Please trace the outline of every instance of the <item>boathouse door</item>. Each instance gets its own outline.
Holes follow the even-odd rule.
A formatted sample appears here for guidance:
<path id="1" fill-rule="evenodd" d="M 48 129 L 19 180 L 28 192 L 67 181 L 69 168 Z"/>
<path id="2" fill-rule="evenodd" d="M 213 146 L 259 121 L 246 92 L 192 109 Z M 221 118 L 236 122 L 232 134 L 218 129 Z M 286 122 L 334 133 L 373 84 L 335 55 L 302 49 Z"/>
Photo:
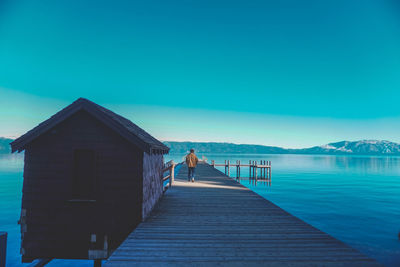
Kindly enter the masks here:
<path id="1" fill-rule="evenodd" d="M 74 171 L 72 187 L 72 192 L 73 198 L 78 199 L 95 199 L 95 153 L 93 150 L 85 149 L 79 149 L 74 151 Z"/>

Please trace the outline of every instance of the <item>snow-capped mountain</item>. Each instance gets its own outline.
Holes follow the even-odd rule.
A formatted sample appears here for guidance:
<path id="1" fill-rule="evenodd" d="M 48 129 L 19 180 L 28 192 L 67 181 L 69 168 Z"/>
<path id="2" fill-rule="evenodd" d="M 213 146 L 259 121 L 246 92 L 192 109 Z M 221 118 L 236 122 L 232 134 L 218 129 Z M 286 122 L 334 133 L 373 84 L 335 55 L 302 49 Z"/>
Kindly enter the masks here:
<path id="1" fill-rule="evenodd" d="M 400 144 L 388 141 L 366 140 L 361 141 L 343 141 L 315 147 L 300 149 L 288 149 L 279 147 L 256 145 L 224 143 L 206 142 L 179 142 L 165 141 L 164 143 L 171 148 L 171 153 L 185 153 L 191 149 L 189 148 L 195 148 L 200 153 L 228 153 L 251 154 L 257 153 L 258 154 L 347 154 L 370 155 L 400 155 Z"/>
<path id="2" fill-rule="evenodd" d="M 318 146 L 306 149 L 301 149 L 301 152 L 305 153 L 320 154 L 363 154 L 370 155 L 368 154 L 381 155 L 393 155 L 400 154 L 400 144 L 388 141 L 370 140 L 364 140 L 360 141 L 343 141 L 334 143 L 330 143 L 326 145 Z"/>

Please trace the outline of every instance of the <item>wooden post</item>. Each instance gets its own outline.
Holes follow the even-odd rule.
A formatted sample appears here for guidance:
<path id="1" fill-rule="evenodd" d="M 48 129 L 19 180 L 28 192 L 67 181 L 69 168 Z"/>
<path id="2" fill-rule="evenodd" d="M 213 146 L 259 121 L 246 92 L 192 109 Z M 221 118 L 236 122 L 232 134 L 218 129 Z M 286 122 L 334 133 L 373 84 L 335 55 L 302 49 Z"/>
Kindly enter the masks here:
<path id="1" fill-rule="evenodd" d="M 238 160 L 236 160 L 236 179 L 238 179 Z"/>
<path id="2" fill-rule="evenodd" d="M 264 167 L 263 174 L 263 179 L 265 179 L 265 174 L 267 170 L 268 169 Z M 266 166 L 267 164 L 264 159 L 263 165 Z"/>
<path id="3" fill-rule="evenodd" d="M 215 169 L 215 162 L 216 161 L 212 160 L 212 165 Z"/>
<path id="4" fill-rule="evenodd" d="M 269 173 L 269 169 L 267 166 L 266 173 L 266 180 L 268 177 Z M 268 167 L 268 160 L 266 164 Z"/>
<path id="5" fill-rule="evenodd" d="M 269 179 L 271 179 L 271 173 L 272 167 L 271 166 L 271 162 L 269 162 Z"/>
<path id="6" fill-rule="evenodd" d="M 171 164 L 170 173 L 169 186 L 171 189 L 172 184 L 174 181 L 174 172 L 175 164 L 172 160 Z"/>
<path id="7" fill-rule="evenodd" d="M 252 178 L 254 178 L 254 172 L 255 174 L 254 169 L 254 161 L 251 162 L 252 170 Z"/>
<path id="8" fill-rule="evenodd" d="M 239 163 L 238 166 L 238 173 L 239 171 L 238 177 L 240 180 L 240 170 L 241 172 L 240 165 L 240 160 L 237 162 Z"/>
<path id="9" fill-rule="evenodd" d="M 263 179 L 264 179 L 264 174 L 265 168 L 261 168 L 260 171 L 260 178 Z M 264 163 L 264 162 L 262 159 L 260 162 L 261 165 L 266 165 L 262 163 Z"/>
<path id="10" fill-rule="evenodd" d="M 230 176 L 230 160 L 228 160 L 228 167 L 227 172 L 228 172 L 227 176 Z"/>
<path id="11" fill-rule="evenodd" d="M 264 172 L 263 175 L 264 173 L 263 178 L 266 179 L 266 174 L 267 168 L 264 168 Z M 264 159 L 264 164 L 266 167 L 266 162 Z"/>
<path id="12" fill-rule="evenodd" d="M 90 239 L 90 245 L 88 253 L 88 259 L 90 259 L 94 260 L 94 266 L 101 266 L 101 260 L 103 259 L 107 259 L 109 256 L 108 244 L 108 240 L 107 235 L 104 235 L 104 236 L 103 240 L 99 239 L 103 235 L 99 234 L 91 234 Z M 103 248 L 101 248 L 101 243 L 103 243 Z"/>
<path id="13" fill-rule="evenodd" d="M 259 165 L 257 159 L 255 162 L 256 162 L 257 170 L 256 171 L 258 175 L 257 178 L 259 179 L 260 178 L 259 175 L 260 175 L 258 171 L 259 166 L 258 168 Z"/>
<path id="14" fill-rule="evenodd" d="M 258 177 L 256 176 L 258 176 L 257 172 L 258 166 L 257 161 L 255 161 L 255 177 L 257 181 Z"/>
<path id="15" fill-rule="evenodd" d="M 7 239 L 7 232 L 0 232 L 0 267 L 5 267 L 6 265 L 6 257 Z"/>
<path id="16" fill-rule="evenodd" d="M 249 178 L 251 178 L 251 170 L 252 172 L 251 164 L 251 160 L 249 160 Z"/>
<path id="17" fill-rule="evenodd" d="M 236 164 L 236 176 L 238 179 L 239 171 L 239 162 L 237 159 Z"/>
<path id="18" fill-rule="evenodd" d="M 225 159 L 225 176 L 227 173 L 227 163 Z"/>

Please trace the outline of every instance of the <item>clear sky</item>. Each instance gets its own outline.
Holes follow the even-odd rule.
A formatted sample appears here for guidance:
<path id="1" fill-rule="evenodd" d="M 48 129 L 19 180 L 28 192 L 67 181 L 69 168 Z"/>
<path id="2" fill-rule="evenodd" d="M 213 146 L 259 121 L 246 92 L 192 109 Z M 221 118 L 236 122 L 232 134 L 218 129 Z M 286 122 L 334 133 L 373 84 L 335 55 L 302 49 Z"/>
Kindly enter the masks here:
<path id="1" fill-rule="evenodd" d="M 0 136 L 19 136 L 79 97 L 86 97 L 127 117 L 161 140 L 219 141 L 273 145 L 288 147 L 304 147 L 342 140 L 383 139 L 400 142 L 400 0 L 343 0 L 217 1 L 127 1 L 1 0 L 0 5 Z"/>

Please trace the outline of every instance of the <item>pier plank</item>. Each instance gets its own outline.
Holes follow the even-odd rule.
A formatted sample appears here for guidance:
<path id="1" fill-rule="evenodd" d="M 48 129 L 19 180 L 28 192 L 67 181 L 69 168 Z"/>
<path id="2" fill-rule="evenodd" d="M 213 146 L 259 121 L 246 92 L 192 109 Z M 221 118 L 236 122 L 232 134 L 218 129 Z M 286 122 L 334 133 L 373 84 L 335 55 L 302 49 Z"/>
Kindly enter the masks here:
<path id="1" fill-rule="evenodd" d="M 243 186 L 207 164 L 199 164 L 196 170 L 196 183 L 187 182 L 187 168 L 185 164 L 176 177 L 173 186 L 165 194 L 160 202 L 145 222 L 141 223 L 128 237 L 106 262 L 103 266 L 181 266 L 194 265 L 211 266 L 215 265 L 232 266 L 301 266 L 382 266 L 377 262 L 340 241 L 308 224 Z"/>

